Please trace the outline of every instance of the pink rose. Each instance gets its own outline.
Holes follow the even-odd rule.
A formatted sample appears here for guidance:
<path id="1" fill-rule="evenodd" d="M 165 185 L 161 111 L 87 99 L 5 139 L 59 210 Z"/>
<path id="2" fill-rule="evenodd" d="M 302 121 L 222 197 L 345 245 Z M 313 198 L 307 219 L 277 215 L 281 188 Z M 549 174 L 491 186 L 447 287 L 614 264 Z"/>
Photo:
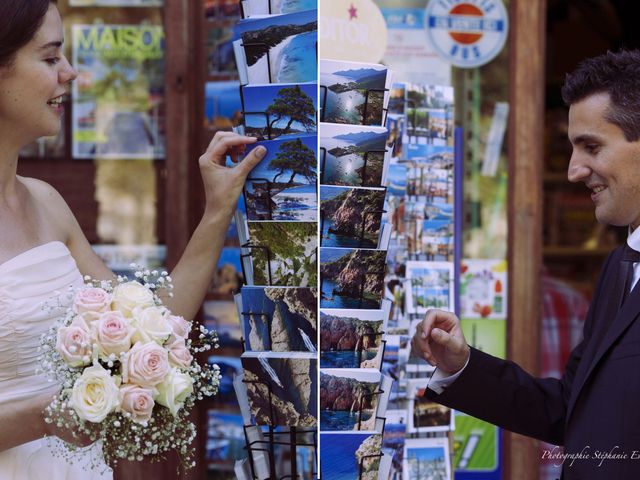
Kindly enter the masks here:
<path id="1" fill-rule="evenodd" d="M 79 326 L 75 325 L 69 325 L 71 326 L 59 328 L 57 334 L 56 349 L 60 354 L 65 362 L 72 367 L 87 365 L 91 362 L 92 345 L 91 338 L 88 332 Z"/>
<path id="2" fill-rule="evenodd" d="M 99 320 L 95 324 L 95 332 L 96 340 L 102 356 L 107 357 L 111 354 L 118 355 L 129 350 L 131 346 L 131 339 L 134 329 L 126 318 L 119 312 L 106 312 L 101 315 Z"/>
<path id="3" fill-rule="evenodd" d="M 121 405 L 121 409 L 131 414 L 131 420 L 136 423 L 145 424 L 149 421 L 152 415 L 154 404 L 153 396 L 155 389 L 141 387 L 137 385 L 124 385 L 120 390 L 122 398 Z"/>
<path id="4" fill-rule="evenodd" d="M 176 337 L 187 338 L 190 332 L 191 328 L 191 323 L 181 316 L 171 315 L 168 318 L 169 323 L 173 331 L 173 333 Z"/>
<path id="5" fill-rule="evenodd" d="M 193 357 L 186 345 L 185 339 L 181 338 L 177 338 L 172 342 L 165 346 L 168 350 L 168 356 L 170 364 L 177 367 L 182 368 L 188 368 L 191 364 L 193 360 Z"/>
<path id="6" fill-rule="evenodd" d="M 137 342 L 125 356 L 123 360 L 122 370 L 124 383 L 133 383 L 145 387 L 153 387 L 162 381 L 170 369 L 168 358 L 168 354 L 166 350 L 155 342 L 143 343 Z"/>
<path id="7" fill-rule="evenodd" d="M 88 288 L 80 291 L 74 296 L 73 308 L 74 312 L 80 314 L 87 312 L 95 312 L 100 313 L 109 311 L 112 300 L 111 295 L 101 288 Z"/>

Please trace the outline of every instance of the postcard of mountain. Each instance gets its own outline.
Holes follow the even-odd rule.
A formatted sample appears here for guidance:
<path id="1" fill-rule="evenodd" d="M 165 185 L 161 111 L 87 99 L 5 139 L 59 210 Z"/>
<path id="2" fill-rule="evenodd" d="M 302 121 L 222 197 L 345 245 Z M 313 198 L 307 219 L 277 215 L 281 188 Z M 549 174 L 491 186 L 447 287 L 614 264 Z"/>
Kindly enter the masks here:
<path id="1" fill-rule="evenodd" d="M 245 352 L 240 356 L 244 370 L 244 382 L 246 386 L 251 414 L 257 425 L 313 427 L 317 425 L 317 354 L 309 352 Z"/>
<path id="2" fill-rule="evenodd" d="M 330 185 L 380 187 L 384 181 L 385 167 L 389 160 L 391 152 L 385 147 L 389 132 L 385 127 L 343 126 L 323 123 L 320 127 L 320 147 L 321 176 L 320 183 Z"/>
<path id="3" fill-rule="evenodd" d="M 431 308 L 436 308 L 450 311 L 454 311 L 454 284 L 453 263 L 447 262 L 407 261 L 406 266 L 406 278 L 410 280 L 410 284 L 407 289 L 406 302 L 406 307 L 409 312 L 422 314 Z"/>
<path id="4" fill-rule="evenodd" d="M 241 291 L 241 304 L 239 305 L 245 342 L 245 351 L 317 351 L 317 294 L 315 288 L 293 287 L 260 287 L 244 286 Z"/>
<path id="5" fill-rule="evenodd" d="M 148 159 L 165 158 L 164 109 L 164 32 L 162 27 L 157 25 L 72 25 L 72 43 L 73 63 L 78 71 L 78 80 L 72 84 L 72 152 L 74 158 L 89 159 L 97 158 L 114 159 Z"/>
<path id="6" fill-rule="evenodd" d="M 253 280 L 255 285 L 274 286 L 292 286 L 313 287 L 317 286 L 317 222 L 248 222 L 249 238 L 251 248 L 253 271 Z"/>
<path id="7" fill-rule="evenodd" d="M 321 185 L 320 190 L 321 247 L 376 248 L 378 244 L 381 227 L 386 189 L 381 189 L 329 186 Z"/>
<path id="8" fill-rule="evenodd" d="M 317 131 L 316 117 L 317 103 L 317 84 L 312 83 L 304 84 L 262 85 L 251 85 L 244 87 L 242 93 L 243 103 L 245 135 L 256 137 L 261 140 L 273 140 L 281 137 L 294 136 L 298 137 L 302 134 L 311 134 Z"/>
<path id="9" fill-rule="evenodd" d="M 320 308 L 373 309 L 380 309 L 383 293 L 386 256 L 386 251 L 376 250 L 337 248 L 320 248 L 320 273 L 321 279 Z"/>
<path id="10" fill-rule="evenodd" d="M 342 124 L 365 125 L 383 125 L 384 109 L 388 100 L 388 94 L 386 90 L 389 86 L 390 75 L 385 65 L 348 62 L 320 59 L 320 74 L 322 117 L 323 122 Z"/>
<path id="11" fill-rule="evenodd" d="M 313 82 L 317 81 L 317 10 L 308 10 L 300 12 L 268 16 L 257 19 L 249 19 L 241 20 L 237 26 L 237 30 L 245 59 L 237 59 L 238 66 L 246 66 L 248 84 L 269 83 L 294 83 Z"/>
<path id="12" fill-rule="evenodd" d="M 267 151 L 266 155 L 247 177 L 243 193 L 248 220 L 282 220 L 317 221 L 317 138 L 314 134 L 297 137 L 259 142 L 251 146 L 247 153 L 258 146 L 264 146 Z"/>
<path id="13" fill-rule="evenodd" d="M 373 480 L 384 478 L 378 476 L 381 454 L 381 435 L 356 432 L 340 432 L 338 433 L 320 433 L 320 440 L 321 445 L 320 458 L 321 475 L 323 480 Z M 359 475 L 362 464 L 362 476 Z"/>
<path id="14" fill-rule="evenodd" d="M 264 15 L 285 14 L 317 9 L 317 0 L 241 0 L 245 18 L 256 15 Z"/>
<path id="15" fill-rule="evenodd" d="M 406 440 L 404 452 L 403 480 L 452 479 L 452 473 L 450 468 L 449 441 L 447 437 L 417 438 L 410 438 Z M 425 472 L 429 472 L 429 476 L 425 476 Z"/>
<path id="16" fill-rule="evenodd" d="M 320 431 L 348 431 L 352 430 L 365 431 L 374 431 L 376 427 L 376 414 L 380 397 L 380 386 L 382 375 L 377 369 L 320 369 Z"/>
<path id="17" fill-rule="evenodd" d="M 320 368 L 379 368 L 383 357 L 382 341 L 384 337 L 386 320 L 383 310 L 365 310 L 332 309 L 320 311 Z"/>

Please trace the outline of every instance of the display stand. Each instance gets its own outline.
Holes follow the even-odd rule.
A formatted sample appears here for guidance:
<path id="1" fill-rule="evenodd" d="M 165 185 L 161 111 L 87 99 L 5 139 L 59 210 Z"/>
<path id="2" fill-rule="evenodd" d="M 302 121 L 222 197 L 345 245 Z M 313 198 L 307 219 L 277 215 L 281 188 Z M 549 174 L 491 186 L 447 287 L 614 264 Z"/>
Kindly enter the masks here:
<path id="1" fill-rule="evenodd" d="M 244 265 L 243 259 L 253 257 L 253 253 L 251 251 L 254 249 L 263 250 L 266 252 L 266 261 L 268 277 L 268 286 L 273 286 L 272 274 L 271 269 L 271 253 L 270 249 L 266 246 L 257 245 L 253 245 L 249 242 L 241 245 L 241 248 L 247 249 L 251 252 L 239 255 L 241 261 L 240 261 L 243 277 L 244 284 L 247 285 L 246 281 L 247 275 Z"/>

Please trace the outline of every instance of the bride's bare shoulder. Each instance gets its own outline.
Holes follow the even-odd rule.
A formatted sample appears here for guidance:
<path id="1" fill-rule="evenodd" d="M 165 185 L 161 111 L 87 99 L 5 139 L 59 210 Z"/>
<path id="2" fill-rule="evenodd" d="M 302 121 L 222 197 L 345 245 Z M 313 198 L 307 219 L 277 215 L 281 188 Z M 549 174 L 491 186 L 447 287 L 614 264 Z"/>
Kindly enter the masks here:
<path id="1" fill-rule="evenodd" d="M 36 202 L 39 208 L 41 208 L 58 220 L 63 220 L 72 214 L 67 204 L 61 195 L 53 186 L 46 182 L 35 178 L 18 176 L 19 181 L 25 186 L 29 193 Z"/>

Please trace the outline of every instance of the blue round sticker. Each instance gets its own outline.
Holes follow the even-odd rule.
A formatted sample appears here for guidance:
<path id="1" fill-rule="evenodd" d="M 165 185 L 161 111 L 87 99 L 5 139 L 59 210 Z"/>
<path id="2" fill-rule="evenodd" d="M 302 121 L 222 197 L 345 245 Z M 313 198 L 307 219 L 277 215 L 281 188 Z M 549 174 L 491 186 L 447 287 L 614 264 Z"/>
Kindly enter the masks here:
<path id="1" fill-rule="evenodd" d="M 486 64 L 498 55 L 504 46 L 508 33 L 508 17 L 507 12 L 501 0 L 431 0 L 426 7 L 425 16 L 425 25 L 428 37 L 438 54 L 447 61 L 456 66 L 463 68 L 472 68 Z"/>

